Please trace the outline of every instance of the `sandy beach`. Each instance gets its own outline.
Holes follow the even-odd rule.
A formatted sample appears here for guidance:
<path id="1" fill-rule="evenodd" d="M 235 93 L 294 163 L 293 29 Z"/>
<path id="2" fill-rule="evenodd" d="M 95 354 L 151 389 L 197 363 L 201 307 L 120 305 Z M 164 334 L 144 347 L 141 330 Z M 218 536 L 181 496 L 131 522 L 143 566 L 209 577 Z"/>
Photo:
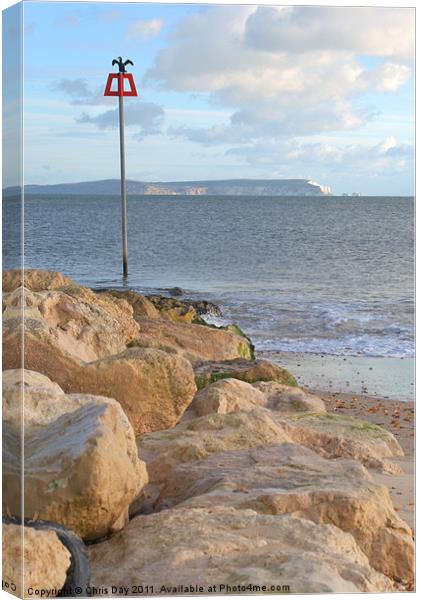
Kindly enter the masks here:
<path id="1" fill-rule="evenodd" d="M 346 394 L 355 394 L 379 399 L 409 401 L 413 401 L 415 382 L 415 366 L 413 357 L 396 357 L 357 355 L 340 355 L 305 352 L 298 353 L 290 352 L 283 352 L 271 353 L 261 353 L 263 357 L 282 365 L 291 370 L 300 385 L 311 388 L 319 394 L 326 390 L 330 392 L 338 392 Z"/>

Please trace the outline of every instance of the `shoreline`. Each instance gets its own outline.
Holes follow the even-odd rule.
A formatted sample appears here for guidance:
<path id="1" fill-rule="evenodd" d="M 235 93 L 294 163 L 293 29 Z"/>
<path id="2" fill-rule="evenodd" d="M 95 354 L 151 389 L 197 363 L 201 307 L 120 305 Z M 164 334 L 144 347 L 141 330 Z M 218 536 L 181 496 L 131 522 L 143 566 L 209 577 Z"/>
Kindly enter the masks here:
<path id="1" fill-rule="evenodd" d="M 415 357 L 380 357 L 345 355 L 347 356 L 313 353 L 263 352 L 259 351 L 255 354 L 285 367 L 291 371 L 300 386 L 313 389 L 318 394 L 328 393 L 357 394 L 382 400 L 394 400 L 404 402 L 414 402 L 415 377 Z"/>

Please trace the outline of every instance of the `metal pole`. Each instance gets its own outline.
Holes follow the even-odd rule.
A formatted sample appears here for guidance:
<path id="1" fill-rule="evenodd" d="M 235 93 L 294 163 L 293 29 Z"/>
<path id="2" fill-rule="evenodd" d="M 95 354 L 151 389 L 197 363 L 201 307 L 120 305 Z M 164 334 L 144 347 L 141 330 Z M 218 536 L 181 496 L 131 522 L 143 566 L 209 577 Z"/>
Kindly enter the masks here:
<path id="1" fill-rule="evenodd" d="M 120 139 L 120 151 L 121 173 L 121 190 L 122 212 L 122 240 L 123 262 L 123 275 L 125 278 L 128 274 L 128 251 L 127 228 L 126 196 L 126 186 L 125 163 L 125 153 L 124 130 L 124 115 L 123 96 L 119 95 L 119 117 Z"/>

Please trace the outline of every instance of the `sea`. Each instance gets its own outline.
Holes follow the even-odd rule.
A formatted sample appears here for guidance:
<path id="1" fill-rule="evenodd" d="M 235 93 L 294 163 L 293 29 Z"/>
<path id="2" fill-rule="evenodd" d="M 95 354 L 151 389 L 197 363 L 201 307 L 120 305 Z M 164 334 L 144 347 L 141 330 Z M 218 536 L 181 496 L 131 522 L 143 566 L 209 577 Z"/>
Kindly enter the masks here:
<path id="1" fill-rule="evenodd" d="M 25 267 L 61 271 L 81 284 L 96 288 L 130 288 L 144 293 L 161 292 L 175 286 L 182 287 L 186 298 L 211 300 L 221 307 L 223 318 L 208 317 L 216 324 L 235 322 L 251 337 L 259 353 L 290 367 L 302 383 L 311 387 L 327 387 L 357 392 L 364 389 L 382 396 L 409 399 L 413 396 L 414 336 L 414 199 L 410 197 L 256 197 L 132 196 L 128 197 L 129 277 L 122 278 L 120 200 L 118 196 L 46 196 L 26 195 L 24 210 L 24 237 Z M 15 268 L 19 239 L 11 233 L 19 227 L 15 198 L 5 198 L 3 202 L 3 268 Z M 320 360 L 326 364 L 326 381 L 320 379 Z M 355 365 L 363 365 L 365 380 Z M 343 372 L 345 361 L 350 366 Z"/>

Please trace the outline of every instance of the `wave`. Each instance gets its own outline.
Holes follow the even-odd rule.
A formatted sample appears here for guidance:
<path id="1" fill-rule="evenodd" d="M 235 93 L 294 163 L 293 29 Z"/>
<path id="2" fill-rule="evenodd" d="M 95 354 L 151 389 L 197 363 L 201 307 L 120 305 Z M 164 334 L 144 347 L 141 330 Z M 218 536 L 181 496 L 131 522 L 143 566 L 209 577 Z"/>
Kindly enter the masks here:
<path id="1" fill-rule="evenodd" d="M 401 358 L 414 356 L 414 344 L 412 340 L 403 341 L 398 339 L 394 336 L 376 336 L 366 335 L 354 336 L 350 335 L 342 338 L 302 338 L 298 339 L 288 338 L 270 338 L 264 339 L 254 338 L 254 342 L 257 350 L 268 352 L 284 352 L 307 353 L 350 356 L 353 355 L 363 355 L 373 357 L 392 357 Z"/>

